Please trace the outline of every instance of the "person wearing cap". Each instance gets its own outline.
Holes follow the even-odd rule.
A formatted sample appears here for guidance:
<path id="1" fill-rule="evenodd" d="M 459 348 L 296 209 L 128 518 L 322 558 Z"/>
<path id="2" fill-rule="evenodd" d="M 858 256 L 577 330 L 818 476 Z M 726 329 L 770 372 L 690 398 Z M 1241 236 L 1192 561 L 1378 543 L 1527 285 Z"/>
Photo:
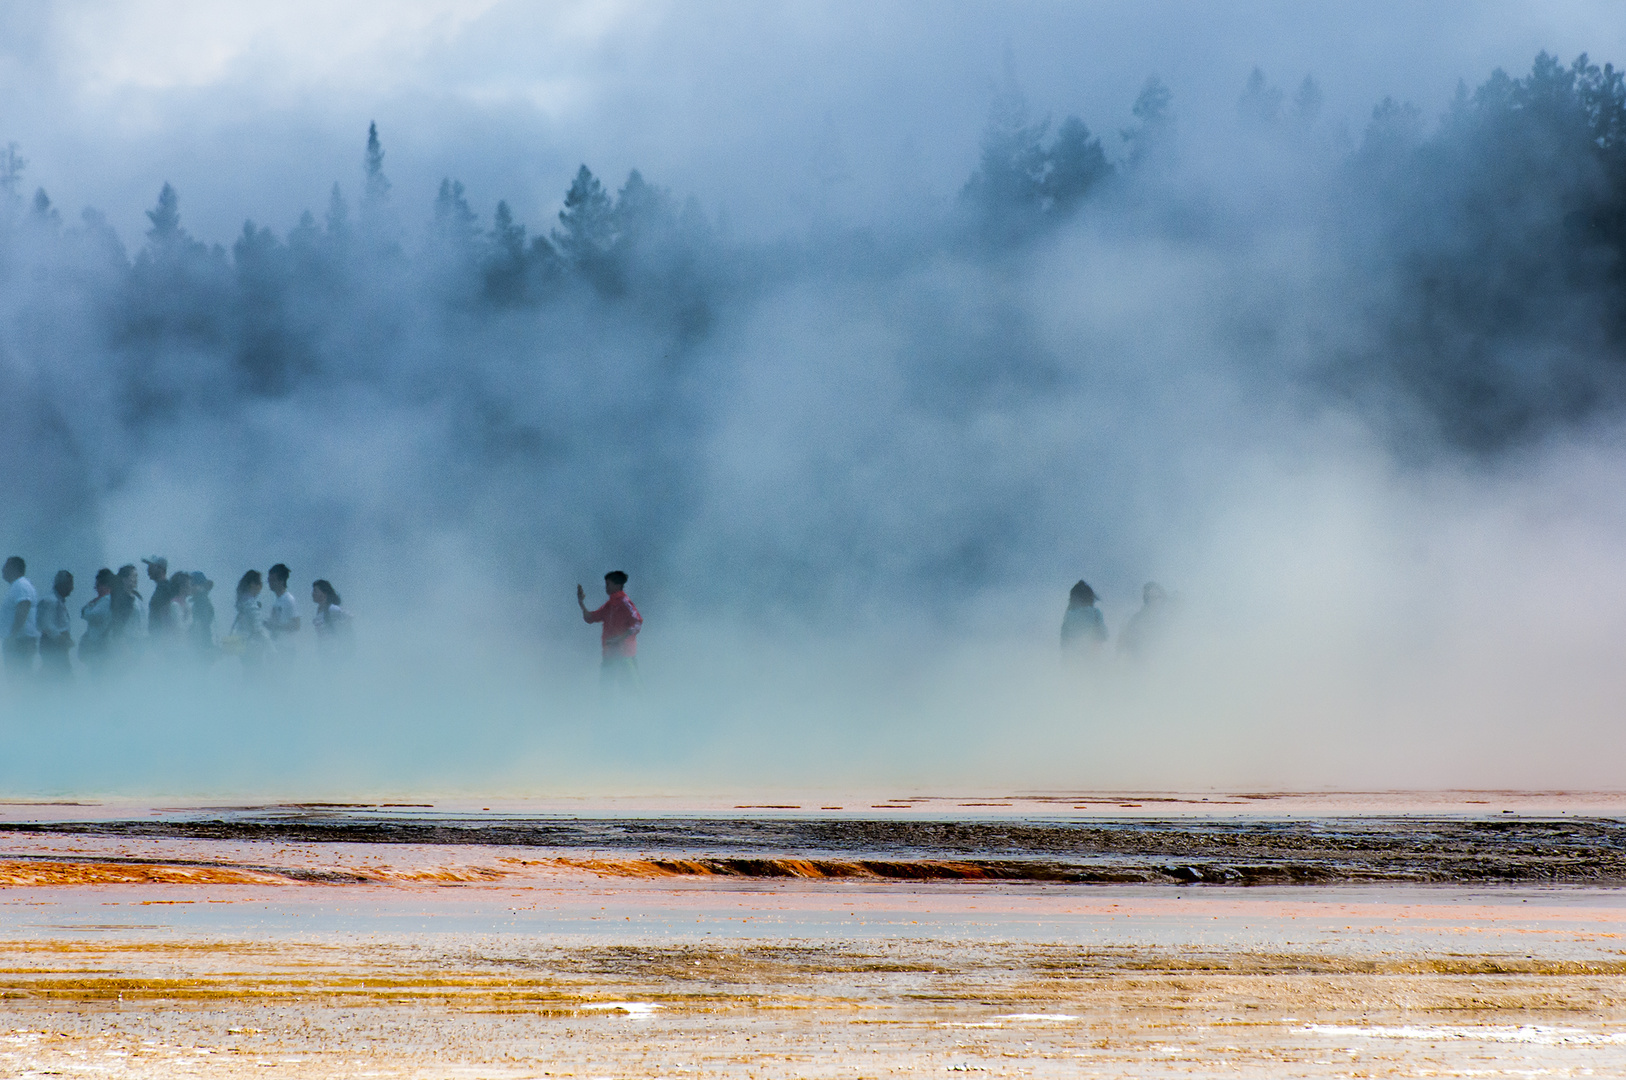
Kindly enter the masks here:
<path id="1" fill-rule="evenodd" d="M 209 595 L 215 584 L 201 571 L 193 571 L 189 573 L 190 587 L 187 602 L 190 613 L 190 623 L 188 627 L 188 636 L 195 653 L 204 658 L 213 658 L 217 650 L 214 636 L 215 610 Z"/>
<path id="2" fill-rule="evenodd" d="M 1102 613 L 1096 605 L 1097 595 L 1087 583 L 1081 580 L 1072 587 L 1060 634 L 1062 650 L 1070 655 L 1087 656 L 1096 654 L 1106 642 L 1108 634 Z"/>
<path id="3" fill-rule="evenodd" d="M 40 600 L 38 614 L 40 669 L 42 676 L 58 681 L 72 678 L 70 653 L 73 643 L 69 610 L 66 603 L 74 588 L 73 574 L 65 569 L 56 572 L 51 593 Z"/>
<path id="4" fill-rule="evenodd" d="M 37 607 L 37 591 L 25 575 L 26 565 L 22 557 L 13 555 L 6 559 L 0 572 L 7 586 L 4 597 L 0 602 L 0 635 L 4 638 L 0 648 L 8 678 L 24 678 L 31 673 L 35 656 L 38 650 Z"/>
<path id="5" fill-rule="evenodd" d="M 168 576 L 167 559 L 159 554 L 143 559 L 149 579 L 155 584 L 148 605 L 148 618 L 147 627 L 149 635 L 156 638 L 163 638 L 172 627 L 172 604 L 175 594 L 175 584 Z"/>

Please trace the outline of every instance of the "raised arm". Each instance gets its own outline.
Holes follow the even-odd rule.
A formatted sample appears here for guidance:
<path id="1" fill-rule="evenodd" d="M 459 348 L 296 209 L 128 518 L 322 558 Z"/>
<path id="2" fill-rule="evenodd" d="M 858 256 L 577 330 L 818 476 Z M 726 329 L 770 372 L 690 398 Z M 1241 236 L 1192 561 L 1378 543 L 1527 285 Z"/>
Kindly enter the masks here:
<path id="1" fill-rule="evenodd" d="M 585 591 L 582 585 L 578 583 L 577 592 L 578 604 L 585 622 L 590 623 L 602 622 L 604 607 L 599 608 L 595 611 L 591 611 L 585 607 Z"/>

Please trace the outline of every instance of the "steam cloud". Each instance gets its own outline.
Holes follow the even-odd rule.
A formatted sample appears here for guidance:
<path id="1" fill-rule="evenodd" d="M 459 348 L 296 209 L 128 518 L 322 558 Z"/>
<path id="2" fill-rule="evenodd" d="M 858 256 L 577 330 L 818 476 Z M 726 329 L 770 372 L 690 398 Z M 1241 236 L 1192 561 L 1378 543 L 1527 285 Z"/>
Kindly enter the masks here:
<path id="1" fill-rule="evenodd" d="M 5 710 L 20 748 L 2 778 L 22 790 L 328 791 L 337 788 L 943 783 L 1045 786 L 1609 783 L 1608 753 L 1573 754 L 1582 740 L 1620 750 L 1610 652 L 1626 611 L 1617 489 L 1626 276 L 1626 101 L 1619 71 L 1540 56 L 1528 76 L 1493 75 L 1436 121 L 1386 99 L 1358 137 L 1323 119 L 1316 81 L 1280 89 L 1255 70 L 1228 125 L 1192 131 L 1164 84 L 1149 80 L 1122 135 L 1037 117 L 1008 78 L 953 208 L 891 229 L 823 227 L 773 240 L 738 239 L 698 204 L 637 173 L 610 187 L 583 165 L 556 224 L 530 229 L 448 176 L 429 208 L 390 182 L 385 140 L 371 140 L 325 206 L 285 228 L 250 220 L 228 250 L 187 232 L 184 193 L 165 186 L 133 251 L 96 210 L 64 219 L 13 148 L 0 171 L 0 442 L 9 477 L 0 530 L 39 580 L 160 552 L 229 586 L 243 568 L 281 561 L 339 584 L 372 644 L 356 671 L 272 692 L 241 689 L 226 668 Z M 1102 592 L 1115 631 L 1150 577 L 1182 594 L 1182 619 L 1157 657 L 1082 674 L 1060 668 L 1053 641 L 1067 585 L 1084 575 Z M 638 717 L 606 721 L 591 704 L 592 639 L 571 608 L 570 589 L 625 567 L 645 616 L 650 701 Z"/>

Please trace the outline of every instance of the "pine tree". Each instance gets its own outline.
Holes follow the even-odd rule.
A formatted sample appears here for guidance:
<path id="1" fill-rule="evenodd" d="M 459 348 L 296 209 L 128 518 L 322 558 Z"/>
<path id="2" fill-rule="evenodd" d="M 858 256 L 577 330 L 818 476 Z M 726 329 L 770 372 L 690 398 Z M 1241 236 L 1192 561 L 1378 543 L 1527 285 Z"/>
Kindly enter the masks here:
<path id="1" fill-rule="evenodd" d="M 1132 113 L 1139 123 L 1138 127 L 1123 130 L 1120 135 L 1128 145 L 1130 163 L 1138 166 L 1166 147 L 1173 132 L 1172 93 L 1159 77 L 1154 75 L 1148 78 L 1134 104 Z"/>
<path id="2" fill-rule="evenodd" d="M 349 230 L 349 207 L 341 191 L 339 183 L 335 182 L 332 187 L 325 217 L 326 232 L 330 238 L 337 239 L 347 235 Z"/>
<path id="3" fill-rule="evenodd" d="M 1047 162 L 1042 143 L 1049 121 L 1033 121 L 1025 98 L 1012 80 L 995 99 L 988 124 L 982 136 L 979 166 L 965 187 L 961 197 L 977 205 L 988 224 L 1004 231 L 1012 226 L 1014 218 L 1039 208 L 1043 198 L 1042 185 Z"/>
<path id="4" fill-rule="evenodd" d="M 38 188 L 32 200 L 31 215 L 36 222 L 55 226 L 60 224 L 60 216 L 43 188 Z"/>
<path id="5" fill-rule="evenodd" d="M 564 209 L 558 214 L 562 229 L 553 230 L 553 240 L 565 258 L 581 272 L 590 273 L 602 271 L 615 236 L 612 203 L 601 182 L 582 164 L 564 200 Z"/>
<path id="6" fill-rule="evenodd" d="M 499 302 L 512 303 L 523 299 L 526 273 L 525 228 L 514 221 L 511 210 L 506 201 L 499 201 L 494 213 L 493 226 L 490 235 L 490 248 L 485 271 L 486 296 Z"/>
<path id="7" fill-rule="evenodd" d="M 185 234 L 181 227 L 178 206 L 178 195 L 170 184 L 166 182 L 158 195 L 158 202 L 154 209 L 146 212 L 152 226 L 146 234 L 153 245 L 161 245 L 184 238 Z"/>
<path id="8" fill-rule="evenodd" d="M 378 134 L 376 122 L 370 122 L 365 156 L 365 198 L 367 202 L 375 204 L 381 202 L 387 195 L 392 185 L 383 173 L 384 154 Z"/>
<path id="9" fill-rule="evenodd" d="M 465 198 L 465 186 L 460 182 L 447 178 L 442 181 L 434 206 L 434 226 L 436 233 L 442 241 L 460 249 L 468 249 L 476 235 L 476 215 Z"/>
<path id="10" fill-rule="evenodd" d="M 7 196 L 15 198 L 24 171 L 28 163 L 19 153 L 19 145 L 15 142 L 10 142 L 0 153 L 0 191 Z"/>
<path id="11" fill-rule="evenodd" d="M 1294 96 L 1293 119 L 1300 127 L 1309 128 L 1319 117 L 1324 101 L 1324 96 L 1317 82 L 1311 75 L 1307 74 Z"/>
<path id="12" fill-rule="evenodd" d="M 516 261 L 522 260 L 525 246 L 525 227 L 514 222 L 511 210 L 506 201 L 499 201 L 495 211 L 491 239 L 494 250 L 501 255 Z"/>
<path id="13" fill-rule="evenodd" d="M 1269 85 L 1262 69 L 1256 66 L 1252 71 L 1237 106 L 1239 115 L 1245 120 L 1260 126 L 1271 126 L 1279 119 L 1285 95 L 1279 88 Z"/>
<path id="14" fill-rule="evenodd" d="M 1048 169 L 1043 184 L 1043 190 L 1050 203 L 1050 209 L 1057 214 L 1066 214 L 1097 184 L 1113 172 L 1099 140 L 1093 137 L 1085 124 L 1077 116 L 1069 116 L 1060 126 L 1048 154 Z"/>

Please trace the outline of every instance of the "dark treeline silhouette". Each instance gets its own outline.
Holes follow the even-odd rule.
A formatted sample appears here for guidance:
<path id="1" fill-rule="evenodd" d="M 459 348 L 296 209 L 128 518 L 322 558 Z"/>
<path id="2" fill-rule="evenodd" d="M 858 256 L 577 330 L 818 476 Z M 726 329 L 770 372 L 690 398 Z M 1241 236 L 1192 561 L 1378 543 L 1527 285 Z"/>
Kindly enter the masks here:
<path id="1" fill-rule="evenodd" d="M 555 222 L 533 232 L 502 200 L 485 216 L 461 181 L 448 176 L 419 215 L 390 182 L 378 129 L 369 129 L 355 201 L 338 182 L 320 219 L 310 211 L 284 232 L 250 219 L 228 249 L 188 233 L 182 193 L 164 183 L 134 255 L 95 209 L 66 222 L 44 190 L 25 197 L 26 162 L 13 145 L 0 158 L 0 275 L 8 293 L 0 355 L 1 451 L 19 474 L 5 524 L 15 546 L 97 560 L 96 544 L 63 539 L 105 526 L 105 501 L 149 454 L 165 454 L 241 477 L 269 467 L 258 409 L 298 395 L 338 428 L 396 413 L 438 428 L 407 489 L 428 519 L 473 520 L 502 536 L 569 503 L 588 508 L 539 543 L 608 547 L 658 577 L 660 559 L 678 559 L 671 537 L 706 516 L 707 453 L 726 398 L 755 365 L 818 364 L 817 332 L 789 359 L 772 333 L 754 345 L 732 339 L 774 297 L 840 277 L 864 297 L 900 296 L 897 322 L 909 344 L 874 362 L 897 367 L 899 424 L 952 424 L 987 408 L 1018 409 L 1066 385 L 1065 366 L 1029 318 L 1001 307 L 991 282 L 1044 273 L 1045 258 L 1092 226 L 1193 246 L 1245 268 L 1254 221 L 1226 223 L 1181 164 L 1175 100 L 1155 77 L 1139 91 L 1132 126 L 1104 144 L 1080 118 L 1036 119 L 1014 87 L 1000 92 L 964 191 L 936 228 L 889 238 L 866 229 L 764 243 L 729 240 L 693 199 L 681 200 L 634 171 L 615 189 L 583 165 L 570 182 Z M 1522 79 L 1497 72 L 1432 124 L 1410 105 L 1383 101 L 1360 139 L 1344 140 L 1320 117 L 1321 91 L 1308 77 L 1290 97 L 1255 70 L 1240 98 L 1235 153 L 1315 175 L 1316 300 L 1336 323 L 1310 356 L 1289 355 L 1267 314 L 1224 339 L 1238 367 L 1363 411 L 1412 452 L 1493 452 L 1620 405 L 1626 387 L 1626 102 L 1621 73 L 1581 58 L 1567 66 L 1543 54 Z M 1008 523 L 1023 486 L 961 477 L 962 499 L 924 541 L 914 572 L 961 583 L 1006 573 L 990 544 L 1020 549 Z M 291 506 L 281 532 L 340 536 L 362 510 L 336 492 Z M 914 273 L 947 262 L 993 300 L 974 311 L 910 284 Z M 745 528 L 734 510 L 730 553 L 714 565 L 763 559 L 776 517 Z M 847 521 L 847 550 L 790 559 L 815 579 L 820 557 L 842 566 L 888 545 Z M 859 513 L 865 500 L 830 498 L 831 512 Z M 1251 304 L 1268 313 L 1274 301 L 1262 287 Z"/>
<path id="2" fill-rule="evenodd" d="M 1475 450 L 1494 449 L 1619 403 L 1626 380 L 1626 91 L 1621 72 L 1581 57 L 1568 66 L 1543 53 L 1524 79 L 1497 72 L 1474 92 L 1459 84 L 1456 99 L 1436 129 L 1429 133 L 1417 109 L 1387 100 L 1379 105 L 1349 168 L 1353 212 L 1371 219 L 1372 239 L 1353 262 L 1390 286 L 1374 314 L 1375 348 L 1345 364 L 1345 374 L 1369 384 L 1391 384 L 1414 398 L 1453 443 Z"/>

